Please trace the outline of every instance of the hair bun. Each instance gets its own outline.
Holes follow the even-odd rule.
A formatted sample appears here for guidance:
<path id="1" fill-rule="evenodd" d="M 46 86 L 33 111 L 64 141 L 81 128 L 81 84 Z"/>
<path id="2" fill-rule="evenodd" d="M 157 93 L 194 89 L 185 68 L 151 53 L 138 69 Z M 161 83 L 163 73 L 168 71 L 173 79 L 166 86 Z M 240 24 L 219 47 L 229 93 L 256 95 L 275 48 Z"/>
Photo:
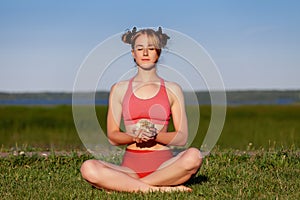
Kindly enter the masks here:
<path id="1" fill-rule="evenodd" d="M 133 45 L 134 39 L 136 35 L 136 34 L 140 33 L 144 33 L 153 34 L 157 36 L 159 40 L 159 48 L 164 48 L 166 46 L 168 38 L 169 39 L 171 38 L 166 34 L 162 32 L 162 28 L 160 26 L 157 31 L 156 31 L 152 29 L 144 29 L 137 31 L 137 28 L 135 27 L 134 26 L 132 30 L 127 30 L 122 36 L 122 41 L 125 43 Z"/>
<path id="2" fill-rule="evenodd" d="M 136 34 L 137 30 L 137 28 L 135 27 L 133 27 L 132 31 L 128 30 L 127 32 L 122 35 L 122 41 L 125 43 L 130 44 L 132 43 L 132 39 L 135 34 Z"/>
<path id="3" fill-rule="evenodd" d="M 162 48 L 166 46 L 168 38 L 169 40 L 170 38 L 167 34 L 163 33 L 162 34 L 162 29 L 160 26 L 157 31 L 156 32 L 156 33 L 158 36 L 160 40 L 161 44 L 161 46 Z"/>

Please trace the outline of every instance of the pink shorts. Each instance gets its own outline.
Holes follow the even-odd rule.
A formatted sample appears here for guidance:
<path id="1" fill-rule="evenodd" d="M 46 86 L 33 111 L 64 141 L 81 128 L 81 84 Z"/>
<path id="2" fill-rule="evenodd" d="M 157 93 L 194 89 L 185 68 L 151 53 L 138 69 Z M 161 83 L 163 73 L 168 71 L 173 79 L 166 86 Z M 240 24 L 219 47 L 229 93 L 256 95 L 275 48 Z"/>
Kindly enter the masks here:
<path id="1" fill-rule="evenodd" d="M 170 159 L 173 157 L 172 151 L 168 150 L 136 150 L 126 149 L 121 166 L 127 167 L 135 171 L 140 178 L 144 177 L 152 173 L 158 169 L 161 164 Z"/>

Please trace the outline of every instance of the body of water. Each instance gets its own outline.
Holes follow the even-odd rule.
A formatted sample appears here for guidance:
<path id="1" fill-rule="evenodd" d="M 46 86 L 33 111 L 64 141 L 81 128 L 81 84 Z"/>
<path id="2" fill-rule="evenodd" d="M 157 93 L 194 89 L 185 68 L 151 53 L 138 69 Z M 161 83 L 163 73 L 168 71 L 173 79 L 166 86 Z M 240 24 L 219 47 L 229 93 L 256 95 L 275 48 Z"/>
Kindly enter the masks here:
<path id="1" fill-rule="evenodd" d="M 0 98 L 0 105 L 22 105 L 26 106 L 41 105 L 72 105 L 72 99 L 53 99 L 49 100 L 45 99 L 22 99 L 2 100 Z M 296 101 L 292 99 L 275 99 L 277 100 L 265 101 L 267 100 L 239 101 L 227 101 L 227 105 L 278 105 L 285 105 L 292 104 L 296 103 Z M 108 100 L 102 99 L 98 100 L 95 100 L 95 105 L 106 105 L 108 104 Z M 210 105 L 210 101 L 202 101 L 198 103 L 200 104 L 198 105 Z M 190 104 L 187 100 L 186 104 L 190 106 Z M 81 104 L 85 104 L 84 102 Z"/>
<path id="2" fill-rule="evenodd" d="M 0 98 L 0 105 L 29 105 L 27 106 L 34 105 L 72 105 L 72 99 L 53 99 L 49 100 L 45 99 L 21 99 L 5 100 L 1 100 Z M 96 100 L 95 103 L 97 105 L 106 105 L 108 104 L 108 100 Z"/>
<path id="3" fill-rule="evenodd" d="M 286 105 L 291 104 L 300 103 L 300 91 L 228 91 L 226 93 L 227 101 L 227 105 Z M 72 105 L 72 93 L 24 93 L 20 94 L 8 93 L 0 93 L 0 105 L 66 105 Z M 187 92 L 183 94 L 185 94 L 185 100 L 187 105 L 193 105 L 197 104 L 202 105 L 210 105 L 210 93 L 206 91 L 202 92 L 191 93 Z M 86 99 L 91 95 L 88 93 L 82 93 L 82 99 L 75 100 L 79 104 L 83 104 L 89 105 L 93 104 L 100 105 L 108 105 L 109 92 L 97 92 L 95 96 L 95 102 Z M 197 98 L 195 101 L 195 93 Z M 79 93 L 78 97 L 81 98 Z"/>

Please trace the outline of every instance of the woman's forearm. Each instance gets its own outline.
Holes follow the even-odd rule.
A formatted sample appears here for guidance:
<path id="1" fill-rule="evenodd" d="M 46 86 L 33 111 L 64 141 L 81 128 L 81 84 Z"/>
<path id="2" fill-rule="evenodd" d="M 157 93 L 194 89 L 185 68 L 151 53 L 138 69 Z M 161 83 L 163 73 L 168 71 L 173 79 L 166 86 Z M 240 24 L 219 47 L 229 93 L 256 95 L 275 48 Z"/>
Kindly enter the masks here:
<path id="1" fill-rule="evenodd" d="M 159 132 L 157 136 L 156 135 L 156 140 L 157 142 L 165 145 L 178 146 L 184 146 L 186 144 L 187 140 L 187 134 L 181 131 L 173 132 Z"/>
<path id="2" fill-rule="evenodd" d="M 126 145 L 132 143 L 133 143 L 133 137 L 126 133 L 118 131 L 113 131 L 115 132 L 108 133 L 108 137 L 109 141 L 111 144 L 116 146 L 121 145 Z"/>

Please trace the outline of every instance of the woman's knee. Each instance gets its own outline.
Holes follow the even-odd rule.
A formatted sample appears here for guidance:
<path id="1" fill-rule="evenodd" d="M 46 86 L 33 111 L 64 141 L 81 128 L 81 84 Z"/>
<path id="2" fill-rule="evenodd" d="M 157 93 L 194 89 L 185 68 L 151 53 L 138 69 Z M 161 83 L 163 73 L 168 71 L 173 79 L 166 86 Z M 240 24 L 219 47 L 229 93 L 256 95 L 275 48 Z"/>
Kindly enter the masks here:
<path id="1" fill-rule="evenodd" d="M 183 156 L 183 162 L 182 162 L 185 169 L 189 171 L 197 171 L 200 167 L 202 163 L 202 158 L 201 154 L 199 150 L 195 148 L 188 148 Z"/>
<path id="2" fill-rule="evenodd" d="M 80 170 L 83 178 L 89 181 L 90 181 L 96 177 L 97 175 L 98 170 L 99 172 L 99 168 L 101 168 L 101 164 L 96 160 L 88 160 L 84 162 L 81 166 Z"/>

